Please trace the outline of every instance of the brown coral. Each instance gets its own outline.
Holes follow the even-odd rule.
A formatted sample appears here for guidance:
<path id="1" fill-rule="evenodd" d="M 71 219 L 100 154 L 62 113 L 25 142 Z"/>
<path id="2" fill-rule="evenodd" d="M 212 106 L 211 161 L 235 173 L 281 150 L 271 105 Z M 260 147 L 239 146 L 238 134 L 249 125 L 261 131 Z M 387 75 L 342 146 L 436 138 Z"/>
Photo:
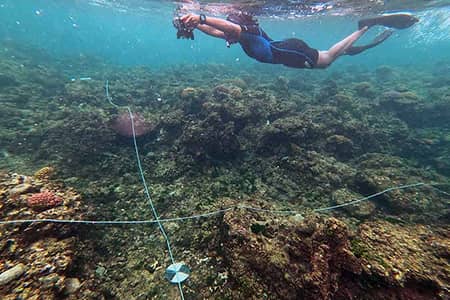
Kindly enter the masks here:
<path id="1" fill-rule="evenodd" d="M 34 175 L 35 178 L 41 180 L 47 180 L 51 178 L 55 171 L 55 169 L 49 165 L 38 170 Z"/>

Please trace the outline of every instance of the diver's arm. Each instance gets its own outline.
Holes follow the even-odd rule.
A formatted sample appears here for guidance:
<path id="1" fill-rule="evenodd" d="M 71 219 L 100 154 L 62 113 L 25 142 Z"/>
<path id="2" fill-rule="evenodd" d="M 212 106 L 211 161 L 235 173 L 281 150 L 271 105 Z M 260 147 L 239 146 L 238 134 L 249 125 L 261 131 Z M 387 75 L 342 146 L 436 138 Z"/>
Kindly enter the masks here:
<path id="1" fill-rule="evenodd" d="M 241 27 L 238 25 L 223 19 L 211 17 L 207 17 L 204 24 L 200 24 L 200 16 L 193 14 L 188 14 L 181 17 L 181 21 L 188 27 L 195 28 L 201 25 L 207 25 L 212 27 L 224 33 L 228 38 L 233 39 L 239 39 L 241 31 Z"/>
<path id="2" fill-rule="evenodd" d="M 207 25 L 199 24 L 196 28 L 205 33 L 211 36 L 213 36 L 219 38 L 226 39 L 226 34 L 225 36 L 224 32 L 214 28 L 214 27 Z"/>

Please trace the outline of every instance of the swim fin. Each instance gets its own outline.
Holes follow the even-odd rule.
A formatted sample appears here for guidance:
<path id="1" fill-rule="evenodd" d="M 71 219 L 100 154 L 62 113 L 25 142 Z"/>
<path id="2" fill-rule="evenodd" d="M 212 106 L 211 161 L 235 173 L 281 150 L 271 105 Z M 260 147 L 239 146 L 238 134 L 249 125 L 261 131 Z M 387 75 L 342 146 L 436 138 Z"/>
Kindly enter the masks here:
<path id="1" fill-rule="evenodd" d="M 360 46 L 352 46 L 347 49 L 344 54 L 347 55 L 356 55 L 366 50 L 374 47 L 378 45 L 384 41 L 391 36 L 394 31 L 394 30 L 391 29 L 387 29 L 374 38 L 374 40 L 370 43 L 366 45 Z"/>
<path id="2" fill-rule="evenodd" d="M 378 16 L 363 19 L 359 20 L 358 24 L 359 30 L 366 26 L 371 27 L 371 26 L 380 25 L 392 28 L 400 29 L 404 29 L 410 27 L 420 20 L 411 14 L 409 13 L 393 13 L 389 14 L 385 14 Z"/>

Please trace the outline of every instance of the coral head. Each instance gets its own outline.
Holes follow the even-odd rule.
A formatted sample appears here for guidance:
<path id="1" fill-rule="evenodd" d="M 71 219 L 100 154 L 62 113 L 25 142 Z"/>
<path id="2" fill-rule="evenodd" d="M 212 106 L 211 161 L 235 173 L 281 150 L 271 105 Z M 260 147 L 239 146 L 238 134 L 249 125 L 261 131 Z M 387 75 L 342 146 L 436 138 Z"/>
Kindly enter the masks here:
<path id="1" fill-rule="evenodd" d="M 112 127 L 115 132 L 119 135 L 125 137 L 132 137 L 133 135 L 132 124 L 132 120 L 128 112 L 125 112 L 118 115 L 112 122 Z M 146 120 L 141 114 L 137 113 L 133 113 L 133 117 L 135 133 L 136 137 L 145 135 L 154 129 L 154 125 Z"/>
<path id="2" fill-rule="evenodd" d="M 32 208 L 38 210 L 51 208 L 59 205 L 63 202 L 61 198 L 57 196 L 52 192 L 48 191 L 42 191 L 44 192 L 36 193 L 34 194 L 27 199 L 27 205 Z"/>

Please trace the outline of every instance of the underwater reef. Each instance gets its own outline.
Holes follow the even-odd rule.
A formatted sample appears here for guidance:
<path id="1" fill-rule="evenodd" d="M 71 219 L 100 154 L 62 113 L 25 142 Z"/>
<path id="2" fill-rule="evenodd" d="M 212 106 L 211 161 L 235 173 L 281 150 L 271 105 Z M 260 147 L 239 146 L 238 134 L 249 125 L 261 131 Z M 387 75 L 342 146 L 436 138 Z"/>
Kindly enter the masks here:
<path id="1" fill-rule="evenodd" d="M 136 122 L 137 143 L 145 177 L 149 185 L 151 197 L 162 219 L 189 216 L 242 205 L 269 210 L 287 210 L 293 213 L 278 214 L 237 208 L 207 217 L 164 223 L 177 261 L 184 261 L 193 271 L 183 286 L 186 299 L 449 299 L 450 238 L 449 234 L 450 152 L 450 78 L 437 69 L 450 68 L 447 62 L 426 68 L 380 66 L 372 70 L 355 66 L 341 71 L 301 71 L 257 65 L 237 69 L 223 65 L 207 64 L 202 66 L 184 65 L 158 69 L 117 67 L 98 60 L 55 59 L 36 50 L 8 44 L 8 52 L 0 51 L 0 111 L 5 117 L 0 118 L 0 220 L 43 218 L 99 220 L 153 220 L 153 215 L 145 198 L 137 167 L 130 120 L 126 110 L 109 104 L 105 92 L 105 79 L 109 80 L 109 92 L 116 105 L 130 107 Z M 164 239 L 154 224 L 126 225 L 98 225 L 37 223 L 0 225 L 0 298 L 5 299 L 178 299 L 179 291 L 164 278 L 165 268 L 170 264 Z M 356 204 L 322 212 L 317 209 L 343 204 L 377 193 L 381 195 Z M 70 79 L 78 69 L 91 76 L 91 80 Z M 423 182 L 420 186 L 383 192 L 388 188 Z"/>
<path id="2" fill-rule="evenodd" d="M 78 240 L 77 226 L 64 224 L 48 223 L 29 223 L 2 225 L 0 232 L 0 271 L 0 294 L 3 299 L 57 299 L 77 292 L 81 285 L 80 280 L 71 276 L 71 271 L 75 258 Z M 72 189 L 49 181 L 45 178 L 50 174 L 43 169 L 34 176 L 28 176 L 16 174 L 0 173 L 0 213 L 2 222 L 21 219 L 66 219 L 83 218 L 89 210 L 83 205 L 80 195 Z"/>
<path id="3" fill-rule="evenodd" d="M 363 222 L 355 230 L 351 230 L 344 222 L 332 217 L 309 216 L 304 219 L 294 218 L 289 219 L 239 213 L 226 213 L 223 221 L 227 229 L 220 236 L 224 260 L 223 265 L 227 272 L 227 284 L 232 285 L 230 299 L 415 299 L 433 299 L 446 298 L 449 279 L 448 271 L 448 228 L 430 226 L 397 224 L 381 220 Z"/>

